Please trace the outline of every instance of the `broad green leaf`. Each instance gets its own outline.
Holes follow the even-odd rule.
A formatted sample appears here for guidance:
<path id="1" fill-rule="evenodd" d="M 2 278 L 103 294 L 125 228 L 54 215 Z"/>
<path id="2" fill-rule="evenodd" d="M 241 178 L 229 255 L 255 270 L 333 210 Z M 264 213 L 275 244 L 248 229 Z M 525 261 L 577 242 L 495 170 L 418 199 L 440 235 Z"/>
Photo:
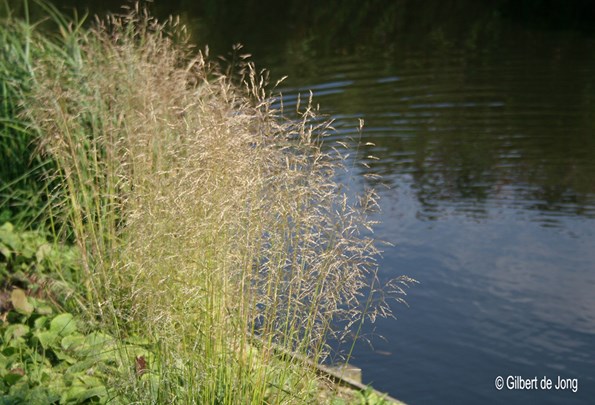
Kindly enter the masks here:
<path id="1" fill-rule="evenodd" d="M 14 226 L 8 222 L 0 227 L 0 241 L 13 250 L 20 250 L 20 239 L 16 233 L 14 233 Z"/>
<path id="2" fill-rule="evenodd" d="M 2 237 L 3 233 L 13 233 L 14 229 L 14 227 L 11 222 L 7 222 L 0 226 L 0 237 Z"/>
<path id="3" fill-rule="evenodd" d="M 4 243 L 0 242 L 0 252 L 4 257 L 5 255 L 6 260 L 10 260 L 12 252 L 10 248 L 6 245 Z"/>
<path id="4" fill-rule="evenodd" d="M 73 386 L 63 393 L 60 400 L 60 404 L 75 403 L 79 403 L 83 401 L 78 400 L 89 390 L 83 386 Z"/>
<path id="5" fill-rule="evenodd" d="M 135 335 L 131 336 L 130 336 L 125 339 L 126 342 L 135 345 L 148 345 L 152 342 L 149 339 Z"/>
<path id="6" fill-rule="evenodd" d="M 53 313 L 53 309 L 50 305 L 46 304 L 42 304 L 37 307 L 36 308 L 36 312 L 41 315 L 50 315 Z"/>
<path id="7" fill-rule="evenodd" d="M 56 332 L 52 331 L 38 331 L 34 333 L 34 335 L 42 346 L 46 350 L 53 346 L 57 343 L 59 336 Z"/>
<path id="8" fill-rule="evenodd" d="M 75 351 L 75 352 L 85 347 L 86 340 L 86 336 L 76 333 L 63 337 L 61 341 L 61 346 L 64 350 Z"/>
<path id="9" fill-rule="evenodd" d="M 107 396 L 107 390 L 105 386 L 98 386 L 96 387 L 87 389 L 87 391 L 80 399 L 81 402 L 90 399 L 94 398 L 98 398 L 100 399 Z"/>
<path id="10" fill-rule="evenodd" d="M 12 361 L 12 360 L 2 354 L 0 354 L 0 370 L 5 370 Z"/>
<path id="11" fill-rule="evenodd" d="M 34 308 L 29 302 L 25 293 L 22 289 L 16 289 L 12 290 L 11 297 L 11 301 L 16 311 L 20 313 L 25 315 L 29 315 L 33 312 Z"/>
<path id="12" fill-rule="evenodd" d="M 128 359 L 132 362 L 138 357 L 144 357 L 147 363 L 147 364 L 154 365 L 155 361 L 154 357 L 150 351 L 140 346 L 127 345 L 123 347 L 123 351 Z"/>
<path id="13" fill-rule="evenodd" d="M 11 358 L 15 355 L 17 351 L 16 350 L 14 347 L 7 347 L 2 349 L 2 355 Z"/>
<path id="14" fill-rule="evenodd" d="M 39 316 L 34 322 L 34 329 L 38 330 L 43 328 L 47 323 L 48 319 L 47 316 Z"/>
<path id="15" fill-rule="evenodd" d="M 14 348 L 19 352 L 20 356 L 24 356 L 28 355 L 32 352 L 33 348 L 29 346 L 29 342 L 22 337 L 18 337 L 20 338 L 15 338 L 9 342 L 9 345 Z"/>
<path id="16" fill-rule="evenodd" d="M 85 340 L 86 352 L 87 355 L 97 355 L 113 351 L 114 338 L 111 336 L 101 332 L 94 332 L 86 336 Z"/>
<path id="17" fill-rule="evenodd" d="M 98 360 L 95 358 L 89 358 L 75 363 L 66 370 L 66 373 L 74 374 L 89 370 L 91 368 L 97 364 Z"/>
<path id="18" fill-rule="evenodd" d="M 51 306 L 44 300 L 40 299 L 30 298 L 30 303 L 34 306 L 35 310 L 35 312 L 41 315 L 49 315 L 53 313 L 53 310 Z"/>
<path id="19" fill-rule="evenodd" d="M 62 336 L 66 336 L 72 334 L 77 330 L 76 323 L 74 319 L 72 314 L 68 313 L 63 313 L 58 315 L 51 321 L 50 326 L 50 330 Z"/>
<path id="20" fill-rule="evenodd" d="M 150 373 L 144 373 L 140 378 L 140 380 L 143 384 L 145 388 L 149 389 L 152 395 L 152 398 L 158 398 L 158 392 L 160 385 L 160 379 L 157 375 Z"/>
<path id="21" fill-rule="evenodd" d="M 76 359 L 55 347 L 54 346 L 53 351 L 54 353 L 58 359 L 65 362 L 69 364 L 73 364 L 77 362 L 77 359 Z"/>
<path id="22" fill-rule="evenodd" d="M 63 403 L 74 403 L 78 404 L 88 400 L 95 397 L 98 398 L 105 397 L 107 394 L 107 389 L 103 386 L 96 387 L 90 388 L 83 386 L 78 385 L 72 387 L 62 395 L 60 402 Z"/>
<path id="23" fill-rule="evenodd" d="M 22 372 L 9 371 L 4 377 L 4 381 L 10 386 L 15 384 L 24 376 Z"/>
<path id="24" fill-rule="evenodd" d="M 94 376 L 85 374 L 84 374 L 77 377 L 77 383 L 81 383 L 85 385 L 86 387 L 91 388 L 101 386 L 103 386 L 103 382 L 98 378 Z"/>

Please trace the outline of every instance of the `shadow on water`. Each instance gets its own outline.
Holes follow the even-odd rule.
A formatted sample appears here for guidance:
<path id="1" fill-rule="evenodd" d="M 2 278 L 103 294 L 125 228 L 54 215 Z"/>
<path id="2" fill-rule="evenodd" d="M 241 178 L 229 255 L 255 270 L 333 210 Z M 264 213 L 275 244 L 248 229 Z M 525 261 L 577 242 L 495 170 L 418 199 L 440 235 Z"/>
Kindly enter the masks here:
<path id="1" fill-rule="evenodd" d="M 273 80 L 289 74 L 281 89 L 286 109 L 295 105 L 298 93 L 312 91 L 323 112 L 335 119 L 336 138 L 357 137 L 357 119 L 363 118 L 366 124 L 361 141 L 374 143 L 375 161 L 360 155 L 370 168 L 353 170 L 356 185 L 364 186 L 366 171 L 383 175 L 381 224 L 377 236 L 396 245 L 386 248 L 380 263 L 381 276 L 386 279 L 405 273 L 422 282 L 410 291 L 409 308 L 395 306 L 398 322 L 384 320 L 368 326 L 367 333 L 385 336 L 358 346 L 354 362 L 362 367 L 365 381 L 409 403 L 587 403 L 595 399 L 595 297 L 595 77 L 595 3 L 585 1 L 533 0 L 478 2 L 466 0 L 434 1 L 349 1 L 322 6 L 312 1 L 171 1 L 151 6 L 159 13 L 179 12 L 202 44 L 208 42 L 215 53 L 224 53 L 236 42 L 243 42 L 258 64 L 270 68 Z M 578 378 L 578 392 L 564 390 L 496 390 L 494 378 L 511 376 Z"/>
<path id="2" fill-rule="evenodd" d="M 539 215 L 576 214 L 592 218 L 595 192 L 595 144 L 593 115 L 595 54 L 595 41 L 570 35 L 527 32 L 517 29 L 499 35 L 497 46 L 485 47 L 480 51 L 435 47 L 433 52 L 427 49 L 395 51 L 398 56 L 363 56 L 357 55 L 320 57 L 311 61 L 309 71 L 290 76 L 284 89 L 286 106 L 296 101 L 296 93 L 312 90 L 322 109 L 332 115 L 342 135 L 355 135 L 357 118 L 364 117 L 366 122 L 363 141 L 377 144 L 375 152 L 381 159 L 368 162 L 374 171 L 383 175 L 392 186 L 405 178 L 412 183 L 419 201 L 425 209 L 421 214 L 430 218 L 440 217 L 440 209 L 449 206 L 482 217 L 491 207 L 508 206 L 534 210 Z"/>

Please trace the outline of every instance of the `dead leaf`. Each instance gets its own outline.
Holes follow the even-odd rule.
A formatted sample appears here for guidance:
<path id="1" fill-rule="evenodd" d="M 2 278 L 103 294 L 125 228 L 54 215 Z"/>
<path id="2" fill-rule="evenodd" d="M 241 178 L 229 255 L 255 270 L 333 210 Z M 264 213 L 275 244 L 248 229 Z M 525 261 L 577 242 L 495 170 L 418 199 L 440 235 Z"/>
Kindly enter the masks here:
<path id="1" fill-rule="evenodd" d="M 146 360 L 144 356 L 137 356 L 135 360 L 135 366 L 136 372 L 139 377 L 146 373 L 148 370 Z"/>

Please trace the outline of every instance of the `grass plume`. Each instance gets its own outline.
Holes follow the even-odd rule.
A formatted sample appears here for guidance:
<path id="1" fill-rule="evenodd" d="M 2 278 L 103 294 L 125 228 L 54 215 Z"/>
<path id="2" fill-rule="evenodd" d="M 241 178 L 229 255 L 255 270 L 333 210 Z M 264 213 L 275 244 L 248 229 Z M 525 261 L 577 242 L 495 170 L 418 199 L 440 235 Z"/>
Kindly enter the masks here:
<path id="1" fill-rule="evenodd" d="M 250 63 L 241 61 L 228 72 L 189 46 L 183 30 L 173 18 L 161 24 L 137 7 L 124 16 L 111 16 L 87 31 L 77 22 L 67 21 L 46 4 L 48 12 L 57 14 L 60 38 L 49 39 L 29 31 L 26 42 L 37 52 L 34 63 L 26 63 L 28 90 L 22 95 L 21 118 L 37 136 L 38 155 L 53 162 L 46 170 L 53 223 L 64 224 L 62 234 L 76 241 L 84 259 L 84 290 L 91 314 L 123 338 L 135 332 L 157 341 L 158 365 L 139 377 L 138 367 L 120 387 L 125 398 L 146 403 L 299 403 L 316 401 L 318 377 L 314 370 L 292 360 L 279 361 L 278 347 L 321 362 L 329 355 L 328 339 L 339 339 L 360 326 L 364 316 L 390 315 L 390 306 L 376 288 L 376 247 L 366 231 L 373 225 L 367 214 L 377 208 L 375 192 L 367 192 L 353 203 L 334 176 L 342 167 L 342 156 L 322 143 L 332 128 L 330 122 L 320 120 L 310 102 L 298 111 L 299 119 L 286 119 L 283 111 L 274 109 L 265 78 Z M 401 277 L 393 285 L 396 294 L 409 279 Z"/>

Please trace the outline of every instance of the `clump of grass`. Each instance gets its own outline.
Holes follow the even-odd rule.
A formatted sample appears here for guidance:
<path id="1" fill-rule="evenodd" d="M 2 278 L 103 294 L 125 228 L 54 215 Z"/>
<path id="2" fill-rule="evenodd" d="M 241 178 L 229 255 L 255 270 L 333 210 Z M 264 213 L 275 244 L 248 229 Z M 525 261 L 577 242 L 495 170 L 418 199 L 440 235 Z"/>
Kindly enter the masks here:
<path id="1" fill-rule="evenodd" d="M 342 167 L 342 154 L 322 145 L 332 125 L 319 119 L 310 102 L 299 111 L 299 120 L 284 119 L 284 111 L 273 109 L 265 78 L 249 63 L 239 63 L 232 78 L 203 54 L 193 52 L 175 20 L 159 23 L 138 8 L 125 16 L 111 16 L 88 31 L 58 16 L 62 34 L 57 51 L 32 33 L 32 45 L 49 48 L 35 59 L 30 89 L 24 97 L 23 116 L 38 135 L 38 151 L 56 165 L 49 181 L 60 186 L 51 194 L 53 222 L 67 224 L 64 231 L 75 240 L 83 255 L 85 290 L 91 313 L 122 338 L 137 332 L 158 342 L 157 365 L 140 378 L 138 367 L 120 387 L 125 397 L 145 403 L 296 403 L 316 401 L 318 377 L 314 369 L 290 356 L 281 361 L 279 353 L 297 353 L 321 363 L 329 353 L 328 339 L 340 339 L 360 326 L 364 316 L 390 315 L 390 308 L 377 289 L 375 257 L 378 253 L 366 231 L 373 225 L 367 214 L 377 208 L 375 193 L 368 192 L 353 203 L 334 176 Z M 399 294 L 403 277 L 390 287 Z"/>
<path id="2" fill-rule="evenodd" d="M 32 74 L 31 59 L 35 57 L 34 53 L 36 49 L 32 50 L 30 46 L 30 35 L 31 27 L 26 21 L 20 22 L 14 21 L 10 24 L 3 25 L 0 31 L 0 94 L 0 164 L 0 222 L 10 219 L 18 219 L 19 213 L 23 216 L 36 210 L 36 204 L 30 204 L 40 193 L 39 183 L 35 179 L 35 171 L 34 167 L 40 164 L 33 159 L 32 135 L 26 130 L 26 124 L 18 119 L 19 108 L 18 103 L 26 89 Z"/>

